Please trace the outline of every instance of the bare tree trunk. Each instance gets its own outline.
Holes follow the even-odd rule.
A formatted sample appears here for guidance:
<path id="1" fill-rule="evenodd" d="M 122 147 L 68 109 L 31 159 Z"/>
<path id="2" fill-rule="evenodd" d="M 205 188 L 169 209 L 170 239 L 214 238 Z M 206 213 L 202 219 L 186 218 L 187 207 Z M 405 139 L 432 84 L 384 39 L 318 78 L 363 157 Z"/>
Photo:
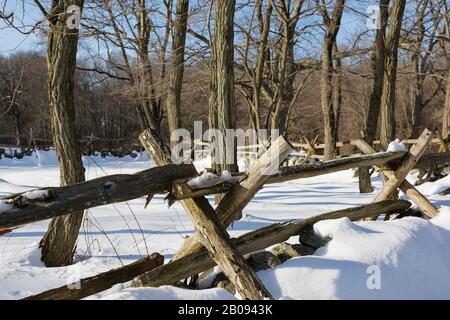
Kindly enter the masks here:
<path id="1" fill-rule="evenodd" d="M 335 136 L 337 141 L 339 138 L 339 134 L 340 122 L 342 106 L 342 92 L 343 72 L 342 59 L 338 56 L 339 51 L 336 42 L 335 42 L 333 46 L 333 52 L 338 55 L 335 59 L 335 65 L 333 77 L 334 77 L 333 82 L 333 103 L 335 123 L 335 132 L 334 136 Z"/>
<path id="2" fill-rule="evenodd" d="M 427 103 L 424 98 L 424 82 L 426 77 L 427 67 L 427 61 L 434 48 L 436 41 L 435 35 L 437 28 L 435 26 L 430 33 L 427 51 L 424 52 L 422 47 L 426 32 L 428 33 L 425 24 L 425 17 L 427 14 L 427 9 L 430 5 L 430 0 L 417 1 L 416 14 L 416 29 L 417 37 L 412 49 L 411 61 L 412 65 L 411 66 L 413 77 L 412 95 L 410 121 L 406 121 L 410 126 L 411 131 L 410 136 L 413 139 L 417 138 L 423 130 L 423 121 L 422 112 Z"/>
<path id="3" fill-rule="evenodd" d="M 449 70 L 447 79 L 446 92 L 446 96 L 445 100 L 443 117 L 442 134 L 444 139 L 447 139 L 449 134 L 450 116 L 450 62 L 449 65 Z"/>
<path id="4" fill-rule="evenodd" d="M 447 57 L 446 61 L 447 63 L 448 73 L 446 85 L 446 90 L 444 106 L 443 114 L 442 129 L 442 135 L 445 140 L 447 140 L 450 133 L 450 127 L 449 129 L 450 121 L 450 55 L 448 51 L 447 46 L 450 42 L 450 17 L 448 14 L 450 8 L 448 1 L 443 0 L 443 1 L 432 2 L 439 8 L 439 14 L 434 16 L 434 24 L 440 26 L 445 26 L 438 32 L 440 41 L 439 42 L 440 47 Z"/>
<path id="5" fill-rule="evenodd" d="M 398 50 L 403 17 L 407 0 L 394 0 L 391 13 L 391 24 L 387 38 L 386 43 L 385 70 L 385 76 L 383 86 L 383 92 L 381 100 L 380 133 L 381 144 L 383 148 L 387 148 L 389 144 L 395 137 L 395 128 L 396 124 L 395 119 L 396 86 L 398 57 Z"/>
<path id="6" fill-rule="evenodd" d="M 159 134 L 160 132 L 160 121 L 157 113 L 153 106 L 156 105 L 156 101 L 154 89 L 153 76 L 153 72 L 149 57 L 149 40 L 151 29 L 151 23 L 149 19 L 145 0 L 139 0 L 139 18 L 137 28 L 138 26 L 138 46 L 139 74 L 139 91 L 141 103 L 141 106 L 146 117 L 147 124 Z"/>
<path id="7" fill-rule="evenodd" d="M 390 0 L 380 0 L 380 18 L 374 45 L 374 51 L 372 55 L 373 81 L 373 85 L 370 98 L 368 114 L 365 125 L 364 140 L 370 145 L 372 145 L 375 138 L 376 131 L 378 126 L 378 122 L 380 111 L 382 92 L 383 94 L 383 86 L 385 66 L 384 62 L 385 58 L 385 52 L 386 44 L 385 42 L 386 32 L 389 16 L 389 6 Z M 359 187 L 361 193 L 369 193 L 373 192 L 370 176 L 370 167 L 362 167 L 359 171 Z"/>
<path id="8" fill-rule="evenodd" d="M 412 97 L 412 101 L 411 105 L 412 109 L 411 116 L 411 133 L 410 137 L 413 139 L 418 137 L 423 122 L 422 119 L 422 113 L 424 102 L 423 89 L 423 85 L 424 77 L 421 73 L 419 66 L 418 56 L 415 55 L 412 59 L 412 70 L 413 74 Z"/>
<path id="9" fill-rule="evenodd" d="M 167 95 L 166 106 L 169 129 L 169 135 L 181 126 L 180 114 L 181 106 L 181 94 L 184 71 L 184 60 L 187 25 L 189 9 L 189 0 L 177 0 L 176 9 L 176 17 L 173 30 L 173 44 L 172 65 L 170 70 L 168 91 Z M 171 141 L 171 145 L 176 144 L 177 141 Z"/>
<path id="10" fill-rule="evenodd" d="M 261 37 L 260 43 L 258 47 L 258 53 L 253 81 L 253 93 L 252 97 L 254 110 L 252 108 L 249 112 L 253 129 L 257 130 L 261 130 L 261 116 L 260 112 L 261 108 L 261 90 L 263 82 L 264 71 L 268 54 L 268 41 L 271 23 L 271 17 L 273 10 L 273 5 L 269 0 L 264 16 L 263 13 L 263 0 L 258 0 L 255 5 L 257 9 L 258 26 Z"/>
<path id="11" fill-rule="evenodd" d="M 298 67 L 295 62 L 294 48 L 296 32 L 296 27 L 300 17 L 305 0 L 293 1 L 280 1 L 276 2 L 271 0 L 269 2 L 275 11 L 280 24 L 280 33 L 279 40 L 281 43 L 281 50 L 275 50 L 275 65 L 276 71 L 273 75 L 273 80 L 278 84 L 271 99 L 272 101 L 269 113 L 270 121 L 270 129 L 273 130 L 279 129 L 281 135 L 287 136 L 289 110 L 294 99 L 294 84 Z"/>
<path id="12" fill-rule="evenodd" d="M 278 92 L 279 96 L 275 107 L 271 113 L 271 125 L 270 129 L 273 130 L 279 129 L 280 135 L 286 135 L 287 131 L 286 124 L 286 120 L 290 104 L 293 98 L 294 94 L 295 68 L 296 69 L 294 58 L 294 44 L 295 28 L 296 24 L 290 25 L 287 21 L 283 21 L 282 50 L 281 51 L 280 72 Z"/>
<path id="13" fill-rule="evenodd" d="M 21 116 L 20 112 L 17 112 L 17 113 L 13 111 L 14 122 L 14 126 L 16 139 L 15 145 L 19 147 L 21 144 L 21 136 L 20 136 L 22 131 L 21 126 Z"/>
<path id="14" fill-rule="evenodd" d="M 372 54 L 373 80 L 373 85 L 369 105 L 368 116 L 366 120 L 364 140 L 370 145 L 372 145 L 375 138 L 376 131 L 377 129 L 381 103 L 381 99 L 383 91 L 383 85 L 385 65 L 384 63 L 386 52 L 386 32 L 389 16 L 389 6 L 390 0 L 380 0 L 380 23 L 378 31 L 377 29 L 376 39 L 374 45 L 374 53 Z"/>
<path id="15" fill-rule="evenodd" d="M 321 99 L 323 116 L 324 136 L 325 149 L 324 152 L 325 160 L 330 160 L 336 157 L 336 152 L 335 120 L 332 100 L 332 69 L 331 50 L 329 44 L 324 44 L 323 49 L 322 65 L 321 88 Z"/>
<path id="16" fill-rule="evenodd" d="M 327 29 L 323 42 L 322 64 L 321 79 L 321 100 L 323 117 L 325 148 L 324 154 L 327 161 L 336 157 L 336 132 L 335 117 L 333 103 L 333 49 L 340 26 L 345 4 L 345 0 L 337 0 L 331 17 L 329 16 L 326 8 L 321 5 L 319 9 L 323 17 L 324 23 Z"/>
<path id="17" fill-rule="evenodd" d="M 235 0 L 225 0 L 217 3 L 215 19 L 215 34 L 213 44 L 213 55 L 211 63 L 211 90 L 209 119 L 210 125 L 210 129 L 217 129 L 223 134 L 222 149 L 222 158 L 220 162 L 216 154 L 212 155 L 213 164 L 213 168 L 219 175 L 224 169 L 233 172 L 237 172 L 236 146 L 230 148 L 229 143 L 231 138 L 227 136 L 226 129 L 235 129 L 235 105 L 234 82 L 234 22 Z M 233 163 L 226 163 L 226 159 L 233 159 Z"/>
<path id="18" fill-rule="evenodd" d="M 60 166 L 60 182 L 62 186 L 79 183 L 85 180 L 80 147 L 75 123 L 74 88 L 78 34 L 78 29 L 70 29 L 67 23 L 68 15 L 66 11 L 70 5 L 76 5 L 81 9 L 83 5 L 83 0 L 64 1 L 59 5 L 54 3 L 49 20 L 48 45 L 47 51 L 48 75 L 48 89 L 53 139 Z M 62 266 L 71 264 L 79 231 L 83 218 L 83 210 L 76 213 L 56 218 L 51 221 L 48 230 L 40 242 L 42 250 L 42 260 L 48 267 Z"/>

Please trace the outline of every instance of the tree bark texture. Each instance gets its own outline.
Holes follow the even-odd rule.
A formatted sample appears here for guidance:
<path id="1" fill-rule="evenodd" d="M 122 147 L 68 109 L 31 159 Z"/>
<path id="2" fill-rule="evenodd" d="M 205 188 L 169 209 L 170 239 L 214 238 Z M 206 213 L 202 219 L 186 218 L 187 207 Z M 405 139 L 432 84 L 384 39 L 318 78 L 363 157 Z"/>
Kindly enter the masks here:
<path id="1" fill-rule="evenodd" d="M 223 141 L 215 141 L 216 147 L 219 142 L 221 157 L 216 153 L 212 154 L 213 169 L 220 175 L 223 170 L 227 170 L 230 172 L 237 172 L 237 163 L 236 146 L 231 148 L 229 142 L 234 138 L 227 136 L 226 129 L 235 129 L 235 115 L 236 111 L 235 106 L 234 71 L 234 22 L 235 0 L 224 0 L 216 3 L 215 26 L 215 32 L 213 42 L 213 55 L 211 63 L 211 95 L 210 100 L 209 123 L 210 129 L 216 129 L 221 132 Z M 220 139 L 220 137 L 215 137 L 215 139 Z"/>
<path id="2" fill-rule="evenodd" d="M 372 91 L 369 100 L 369 106 L 368 113 L 365 125 L 364 139 L 369 145 L 373 144 L 378 126 L 378 121 L 380 113 L 381 103 L 381 99 L 383 91 L 383 87 L 385 66 L 384 62 L 385 58 L 386 40 L 386 32 L 389 16 L 389 8 L 390 0 L 380 0 L 379 9 L 380 7 L 380 15 L 378 28 L 376 34 L 376 38 L 374 42 L 374 48 L 371 59 L 373 79 Z M 371 183 L 370 171 L 371 167 L 361 167 L 359 170 L 359 187 L 361 193 L 370 193 L 374 191 Z"/>
<path id="3" fill-rule="evenodd" d="M 321 79 L 321 101 L 323 117 L 324 135 L 325 150 L 324 151 L 325 160 L 330 160 L 336 158 L 336 129 L 335 116 L 333 104 L 333 49 L 340 26 L 345 4 L 345 0 L 337 0 L 331 16 L 329 18 L 326 8 L 322 8 L 322 15 L 327 29 L 324 37 L 323 44 Z"/>
<path id="4" fill-rule="evenodd" d="M 396 86 L 398 59 L 398 52 L 401 30 L 406 3 L 406 0 L 393 0 L 393 5 L 391 9 L 391 16 L 390 27 L 386 41 L 386 52 L 384 64 L 385 64 L 384 71 L 385 73 L 383 85 L 383 91 L 381 99 L 380 122 L 380 133 L 381 145 L 383 148 L 387 148 L 390 142 L 394 140 L 395 136 L 395 129 L 396 125 L 395 116 Z"/>
<path id="5" fill-rule="evenodd" d="M 50 108 L 51 122 L 53 140 L 60 166 L 60 184 L 64 186 L 79 183 L 85 180 L 78 135 L 75 123 L 74 89 L 78 34 L 78 29 L 70 29 L 67 22 L 70 17 L 66 12 L 71 5 L 76 5 L 81 9 L 83 5 L 83 0 L 63 1 L 58 5 L 54 3 L 49 21 L 47 52 L 48 76 L 48 92 Z M 48 230 L 40 242 L 40 246 L 42 250 L 42 261 L 49 267 L 65 266 L 71 264 L 79 231 L 83 218 L 83 210 L 76 213 L 56 218 L 50 222 Z"/>
<path id="6" fill-rule="evenodd" d="M 181 126 L 181 121 L 180 117 L 181 109 L 181 94 L 184 71 L 184 64 L 185 48 L 187 27 L 189 8 L 189 0 L 177 0 L 176 9 L 176 16 L 173 28 L 172 61 L 169 77 L 169 84 L 166 102 L 166 106 L 169 130 L 169 135 Z M 171 139 L 171 143 L 172 147 L 178 142 Z"/>

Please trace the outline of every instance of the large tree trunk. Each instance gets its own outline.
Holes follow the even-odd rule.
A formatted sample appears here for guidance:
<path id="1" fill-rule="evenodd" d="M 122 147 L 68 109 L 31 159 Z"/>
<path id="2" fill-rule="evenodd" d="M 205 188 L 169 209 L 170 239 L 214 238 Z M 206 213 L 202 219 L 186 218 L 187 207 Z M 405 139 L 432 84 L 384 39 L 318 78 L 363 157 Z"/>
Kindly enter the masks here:
<path id="1" fill-rule="evenodd" d="M 217 129 L 223 134 L 222 162 L 217 158 L 217 154 L 213 154 L 213 168 L 219 175 L 224 170 L 228 170 L 231 172 L 237 172 L 236 147 L 231 148 L 227 142 L 228 139 L 226 129 L 235 129 L 235 105 L 234 82 L 234 22 L 235 0 L 225 0 L 217 3 L 215 21 L 215 34 L 213 44 L 214 48 L 212 62 L 215 66 L 211 68 L 212 76 L 212 85 L 211 89 L 215 91 L 212 95 L 209 118 L 210 122 L 210 129 Z M 233 159 L 233 163 L 226 163 L 226 159 Z"/>
<path id="2" fill-rule="evenodd" d="M 444 139 L 447 139 L 449 134 L 450 116 L 450 62 L 449 65 L 449 70 L 447 80 L 446 91 L 446 95 L 444 107 L 443 115 L 442 134 Z"/>
<path id="3" fill-rule="evenodd" d="M 295 23 L 291 24 L 283 20 L 283 33 L 281 36 L 282 40 L 282 44 L 280 60 L 280 66 L 279 89 L 278 87 L 279 97 L 276 106 L 272 111 L 270 120 L 271 125 L 270 130 L 279 130 L 280 135 L 287 135 L 286 121 L 290 105 L 294 95 L 294 84 L 296 71 L 296 67 L 294 59 L 294 47 L 295 29 L 296 25 Z"/>
<path id="4" fill-rule="evenodd" d="M 376 131 L 377 129 L 381 103 L 381 99 L 383 91 L 383 86 L 385 66 L 384 62 L 385 58 L 385 52 L 386 44 L 385 42 L 386 32 L 389 16 L 389 6 L 390 0 L 380 0 L 380 18 L 374 45 L 374 51 L 372 55 L 373 83 L 369 104 L 368 114 L 365 125 L 364 140 L 370 145 L 372 145 L 375 138 Z M 359 171 L 359 187 L 361 193 L 369 193 L 373 192 L 370 176 L 370 167 L 362 167 Z"/>
<path id="5" fill-rule="evenodd" d="M 383 92 L 381 100 L 380 133 L 381 144 L 383 148 L 387 148 L 389 144 L 395 137 L 395 128 L 396 124 L 395 119 L 396 83 L 397 76 L 398 52 L 402 22 L 406 4 L 406 0 L 394 0 L 391 13 L 391 24 L 387 38 L 386 43 L 385 70 L 385 74 L 383 86 Z"/>
<path id="6" fill-rule="evenodd" d="M 281 46 L 281 50 L 274 50 L 275 55 L 273 80 L 278 84 L 271 99 L 272 101 L 269 113 L 270 127 L 271 130 L 279 129 L 281 135 L 288 136 L 288 131 L 289 111 L 295 98 L 294 89 L 294 84 L 296 76 L 297 68 L 295 61 L 295 56 L 294 49 L 296 33 L 296 27 L 302 13 L 303 6 L 306 2 L 303 0 L 298 1 L 278 1 L 276 5 L 274 1 L 267 1 L 276 8 L 274 8 L 280 24 L 279 39 Z"/>
<path id="7" fill-rule="evenodd" d="M 423 129 L 423 121 L 422 112 L 425 105 L 424 98 L 424 85 L 426 69 L 426 62 L 434 46 L 435 41 L 434 37 L 435 31 L 432 32 L 429 41 L 428 52 L 424 52 L 422 47 L 426 32 L 427 32 L 424 19 L 425 19 L 426 11 L 430 3 L 430 0 L 417 2 L 416 13 L 416 29 L 417 37 L 412 51 L 411 60 L 411 66 L 413 77 L 412 95 L 410 120 L 411 132 L 410 136 L 413 140 L 418 137 Z"/>
<path id="8" fill-rule="evenodd" d="M 410 138 L 414 139 L 418 137 L 422 128 L 423 123 L 422 118 L 422 113 L 424 104 L 423 87 L 424 77 L 420 69 L 419 64 L 419 55 L 414 55 L 412 59 L 412 64 L 413 78 L 412 93 L 412 100 L 411 125 L 411 129 L 412 127 Z"/>
<path id="9" fill-rule="evenodd" d="M 21 134 L 22 130 L 21 119 L 21 113 L 19 112 L 13 112 L 14 122 L 15 140 L 16 140 L 15 143 L 17 147 L 21 146 Z"/>
<path id="10" fill-rule="evenodd" d="M 47 56 L 48 62 L 48 89 L 53 139 L 60 166 L 60 183 L 64 186 L 79 183 L 85 180 L 80 148 L 75 121 L 74 94 L 74 79 L 75 75 L 78 33 L 78 29 L 69 29 L 66 20 L 70 17 L 65 13 L 70 5 L 76 5 L 83 8 L 83 0 L 63 1 L 60 6 L 55 5 L 52 9 L 49 26 Z M 49 267 L 69 265 L 72 261 L 75 245 L 83 218 L 83 210 L 75 213 L 53 219 L 50 223 L 49 228 L 40 243 L 42 250 L 42 261 Z"/>
<path id="11" fill-rule="evenodd" d="M 330 44 L 324 43 L 323 49 L 322 64 L 321 89 L 321 99 L 323 116 L 324 136 L 325 149 L 324 152 L 325 160 L 330 160 L 336 157 L 336 152 L 335 120 L 332 99 L 333 94 L 332 85 L 332 58 L 331 60 L 332 50 Z"/>
<path id="12" fill-rule="evenodd" d="M 252 96 L 253 106 L 249 110 L 249 123 L 251 123 L 250 129 L 261 130 L 261 116 L 260 112 L 261 108 L 261 92 L 264 76 L 264 72 L 268 55 L 268 41 L 271 23 L 271 16 L 273 11 L 273 7 L 270 1 L 267 4 L 266 12 L 263 14 L 263 0 L 258 0 L 255 5 L 256 7 L 258 23 L 258 27 L 260 35 L 260 42 L 258 47 L 258 51 L 253 82 L 252 80 L 253 87 Z"/>
<path id="13" fill-rule="evenodd" d="M 331 18 L 328 15 L 326 8 L 322 8 L 322 13 L 327 30 L 324 37 L 323 44 L 322 62 L 321 81 L 321 101 L 323 117 L 325 148 L 324 154 L 327 161 L 336 157 L 336 131 L 335 116 L 333 104 L 333 49 L 340 26 L 345 4 L 345 0 L 337 0 Z"/>
<path id="14" fill-rule="evenodd" d="M 189 7 L 189 0 L 177 0 L 176 11 L 176 17 L 173 32 L 173 42 L 172 65 L 170 70 L 168 91 L 167 95 L 166 106 L 169 129 L 169 135 L 181 126 L 180 114 L 181 106 L 181 94 L 184 71 L 184 60 L 187 26 Z M 172 146 L 178 142 L 176 141 L 171 141 Z"/>
<path id="15" fill-rule="evenodd" d="M 342 59 L 338 55 L 339 51 L 336 42 L 335 42 L 333 46 L 333 52 L 338 56 L 335 59 L 335 64 L 333 76 L 333 104 L 335 123 L 335 131 L 334 135 L 337 141 L 339 138 L 339 133 L 342 105 L 343 98 L 342 95 L 343 71 Z"/>

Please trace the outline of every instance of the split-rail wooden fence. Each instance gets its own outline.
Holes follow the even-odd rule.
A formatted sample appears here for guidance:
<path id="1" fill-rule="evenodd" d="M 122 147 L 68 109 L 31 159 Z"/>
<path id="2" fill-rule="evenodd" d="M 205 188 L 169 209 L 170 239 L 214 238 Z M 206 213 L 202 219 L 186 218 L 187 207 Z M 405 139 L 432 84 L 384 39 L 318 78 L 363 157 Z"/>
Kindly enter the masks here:
<path id="1" fill-rule="evenodd" d="M 194 223 L 196 233 L 187 239 L 171 261 L 165 264 L 162 256 L 157 253 L 126 266 L 81 280 L 80 290 L 63 286 L 26 298 L 31 299 L 80 299 L 105 290 L 116 284 L 132 280 L 132 286 L 158 286 L 176 283 L 218 265 L 243 299 L 272 299 L 271 295 L 244 257 L 244 255 L 268 248 L 301 233 L 303 229 L 321 220 L 347 217 L 352 220 L 376 219 L 383 214 L 387 220 L 391 215 L 405 212 L 411 205 L 410 201 L 391 199 L 398 189 L 402 190 L 426 217 L 431 218 L 438 214 L 438 209 L 412 185 L 404 179 L 413 168 L 427 168 L 450 161 L 450 152 L 424 154 L 437 133 L 427 128 L 408 152 L 376 153 L 374 149 L 362 140 L 354 140 L 354 144 L 364 155 L 287 167 L 279 167 L 293 150 L 293 146 L 282 137 L 271 143 L 269 148 L 252 164 L 248 172 L 235 175 L 238 182 L 221 182 L 214 186 L 193 188 L 188 182 L 199 175 L 192 164 L 173 164 L 168 149 L 150 129 L 141 134 L 140 141 L 158 166 L 135 174 L 124 174 L 108 176 L 69 186 L 40 189 L 41 198 L 29 200 L 24 192 L 1 199 L 9 208 L 0 213 L 0 235 L 26 224 L 76 212 L 85 209 L 134 199 L 147 195 L 147 205 L 155 194 L 168 193 L 169 204 L 179 201 Z M 385 182 L 381 191 L 369 205 L 332 212 L 306 219 L 274 224 L 232 239 L 226 228 L 235 221 L 238 215 L 265 184 L 282 182 L 367 166 L 377 167 L 385 175 Z M 205 196 L 221 193 L 225 195 L 214 209 Z M 270 175 L 264 174 L 267 167 L 274 164 L 279 170 Z"/>

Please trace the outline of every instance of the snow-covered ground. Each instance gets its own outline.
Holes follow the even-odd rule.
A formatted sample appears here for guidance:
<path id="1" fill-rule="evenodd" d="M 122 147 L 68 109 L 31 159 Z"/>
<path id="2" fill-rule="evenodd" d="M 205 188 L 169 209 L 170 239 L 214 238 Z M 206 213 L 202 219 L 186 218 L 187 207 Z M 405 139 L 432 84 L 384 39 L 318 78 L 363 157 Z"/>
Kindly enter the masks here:
<path id="1" fill-rule="evenodd" d="M 332 236 L 333 240 L 325 247 L 318 250 L 314 256 L 301 257 L 290 260 L 276 268 L 257 273 L 276 299 L 450 299 L 450 198 L 437 194 L 450 186 L 450 177 L 436 182 L 423 185 L 418 188 L 442 209 L 440 216 L 432 220 L 409 218 L 388 222 L 363 222 L 353 223 L 346 219 L 317 223 L 315 229 L 319 234 Z M 75 281 L 134 261 L 152 252 L 160 252 L 168 261 L 183 242 L 183 237 L 193 233 L 193 225 L 178 203 L 168 210 L 163 195 L 157 195 L 148 208 L 144 209 L 145 197 L 125 203 L 96 208 L 88 211 L 78 241 L 75 264 L 65 268 L 45 268 L 41 262 L 38 242 L 46 230 L 48 221 L 28 225 L 0 238 L 0 299 L 17 299 Z M 245 210 L 243 219 L 232 226 L 229 231 L 233 237 L 274 223 L 294 219 L 300 219 L 331 211 L 369 203 L 375 194 L 361 195 L 358 191 L 358 182 L 349 171 L 268 186 L 261 190 Z M 39 155 L 18 160 L 0 158 L 0 197 L 41 187 L 58 185 L 58 167 L 54 153 L 41 151 Z M 193 291 L 166 286 L 159 288 L 131 289 L 128 284 L 121 284 L 89 299 L 231 299 L 236 298 L 223 289 L 216 289 Z M 84 157 L 87 178 L 92 179 L 106 174 L 133 173 L 154 166 L 146 154 L 136 157 L 114 158 Z M 375 178 L 376 189 L 380 188 L 380 178 Z M 197 167 L 202 171 L 205 162 Z M 299 242 L 296 237 L 289 242 Z"/>

